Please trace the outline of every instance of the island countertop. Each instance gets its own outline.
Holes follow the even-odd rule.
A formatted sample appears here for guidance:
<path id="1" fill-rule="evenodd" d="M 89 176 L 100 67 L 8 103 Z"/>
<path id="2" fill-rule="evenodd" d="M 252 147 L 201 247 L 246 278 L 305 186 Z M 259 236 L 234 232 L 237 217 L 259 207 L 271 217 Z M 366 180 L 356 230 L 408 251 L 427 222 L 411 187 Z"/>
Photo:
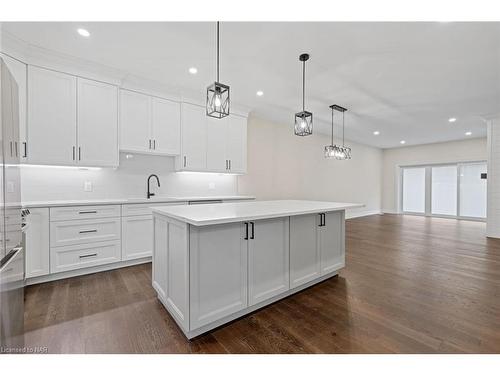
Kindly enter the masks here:
<path id="1" fill-rule="evenodd" d="M 158 207 L 152 207 L 153 213 L 165 216 L 196 226 L 201 226 L 273 218 L 279 217 L 318 213 L 323 213 L 361 207 L 365 205 L 357 203 L 346 203 L 302 200 L 274 200 L 272 201 L 259 201 L 232 203 L 180 206 Z"/>

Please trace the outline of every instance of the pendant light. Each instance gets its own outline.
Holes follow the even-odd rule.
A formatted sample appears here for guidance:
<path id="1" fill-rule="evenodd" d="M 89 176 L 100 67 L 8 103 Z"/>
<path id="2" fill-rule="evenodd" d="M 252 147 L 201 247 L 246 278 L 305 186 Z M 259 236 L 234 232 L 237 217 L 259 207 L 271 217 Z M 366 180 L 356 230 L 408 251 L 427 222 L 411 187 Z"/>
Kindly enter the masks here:
<path id="1" fill-rule="evenodd" d="M 332 113 L 332 125 L 331 140 L 331 144 L 325 147 L 324 152 L 325 158 L 333 158 L 339 160 L 344 160 L 351 159 L 351 148 L 345 146 L 345 137 L 344 139 L 345 131 L 345 112 L 348 109 L 335 104 L 330 106 Z M 334 145 L 334 111 L 336 110 L 342 113 L 342 146 Z"/>
<path id="2" fill-rule="evenodd" d="M 298 59 L 303 63 L 302 82 L 302 111 L 295 114 L 295 118 L 294 131 L 295 135 L 300 136 L 307 136 L 312 134 L 313 126 L 313 114 L 305 110 L 305 63 L 309 58 L 309 54 L 301 54 Z"/>
<path id="3" fill-rule="evenodd" d="M 220 119 L 229 115 L 230 107 L 230 87 L 219 82 L 219 22 L 217 22 L 216 33 L 216 81 L 207 87 L 206 106 L 206 114 L 208 116 Z"/>

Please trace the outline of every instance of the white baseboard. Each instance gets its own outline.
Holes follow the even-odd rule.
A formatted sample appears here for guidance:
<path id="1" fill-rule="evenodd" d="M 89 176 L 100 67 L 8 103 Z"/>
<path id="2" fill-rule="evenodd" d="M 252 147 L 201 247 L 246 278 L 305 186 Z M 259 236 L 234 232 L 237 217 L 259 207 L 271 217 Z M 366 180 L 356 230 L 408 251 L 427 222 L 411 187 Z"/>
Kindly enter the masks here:
<path id="1" fill-rule="evenodd" d="M 383 213 L 379 210 L 363 211 L 348 212 L 350 211 L 348 209 L 346 212 L 346 219 L 350 219 L 355 218 L 372 215 L 377 215 Z"/>
<path id="2" fill-rule="evenodd" d="M 382 209 L 382 213 L 385 214 L 398 214 L 400 213 L 396 211 L 391 209 Z"/>

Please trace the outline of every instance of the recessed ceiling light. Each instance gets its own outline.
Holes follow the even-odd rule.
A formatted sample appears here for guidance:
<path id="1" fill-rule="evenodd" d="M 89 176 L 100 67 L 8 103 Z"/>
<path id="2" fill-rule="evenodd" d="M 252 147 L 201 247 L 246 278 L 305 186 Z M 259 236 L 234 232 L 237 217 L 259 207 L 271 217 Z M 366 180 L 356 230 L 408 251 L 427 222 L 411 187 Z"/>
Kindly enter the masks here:
<path id="1" fill-rule="evenodd" d="M 90 32 L 87 30 L 82 28 L 78 28 L 80 29 L 77 29 L 77 31 L 80 35 L 84 37 L 88 37 L 90 36 Z"/>
<path id="2" fill-rule="evenodd" d="M 450 118 L 447 120 L 451 123 L 453 123 L 457 121 L 457 119 L 453 117 L 451 118 Z"/>
<path id="3" fill-rule="evenodd" d="M 467 136 L 473 135 L 472 134 L 472 132 L 470 131 L 468 131 L 464 134 Z"/>
<path id="4" fill-rule="evenodd" d="M 256 95 L 259 96 L 263 96 L 264 95 L 263 91 L 260 90 L 256 92 Z"/>
<path id="5" fill-rule="evenodd" d="M 195 75 L 193 74 L 197 74 L 198 71 L 196 67 L 190 67 L 189 69 L 189 73 Z"/>
<path id="6" fill-rule="evenodd" d="M 374 131 L 373 133 L 374 135 L 378 135 L 381 133 L 378 131 Z"/>
<path id="7" fill-rule="evenodd" d="M 407 142 L 405 140 L 401 140 L 400 143 L 400 144 L 404 144 Z"/>

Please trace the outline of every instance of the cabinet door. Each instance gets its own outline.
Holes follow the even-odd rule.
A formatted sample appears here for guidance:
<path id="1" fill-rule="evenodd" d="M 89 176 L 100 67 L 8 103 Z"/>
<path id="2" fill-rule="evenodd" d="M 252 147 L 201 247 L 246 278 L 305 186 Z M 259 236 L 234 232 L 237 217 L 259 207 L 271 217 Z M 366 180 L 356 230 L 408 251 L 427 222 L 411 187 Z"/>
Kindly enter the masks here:
<path id="1" fill-rule="evenodd" d="M 27 133 L 29 162 L 35 164 L 72 165 L 76 163 L 76 123 L 77 117 L 76 104 L 77 87 L 76 77 L 69 75 L 40 68 L 28 66 L 28 126 Z"/>
<path id="2" fill-rule="evenodd" d="M 325 213 L 324 226 L 320 228 L 320 234 L 319 238 L 321 253 L 321 274 L 324 275 L 335 271 L 345 266 L 344 237 L 344 212 L 333 212 L 331 213 Z"/>
<path id="3" fill-rule="evenodd" d="M 2 62 L 1 67 L 1 104 L 0 108 L 2 108 L 1 115 L 1 128 L 2 132 L 0 135 L 2 139 L 4 153 L 3 157 L 6 164 L 16 164 L 18 159 L 17 156 L 15 140 L 15 112 L 17 109 L 15 97 L 17 93 L 17 86 L 15 80 L 10 76 L 6 65 Z"/>
<path id="4" fill-rule="evenodd" d="M 154 97 L 152 99 L 152 128 L 153 150 L 154 154 L 173 155 L 180 155 L 180 104 L 175 102 Z"/>
<path id="5" fill-rule="evenodd" d="M 78 78 L 78 124 L 77 128 L 78 152 L 78 164 L 90 166 L 117 166 L 119 162 L 118 143 L 118 91 L 116 86 L 111 85 L 91 80 Z"/>
<path id="6" fill-rule="evenodd" d="M 319 232 L 319 215 L 315 214 L 290 217 L 290 287 L 293 288 L 320 277 L 321 272 L 320 263 Z"/>
<path id="7" fill-rule="evenodd" d="M 190 330 L 193 330 L 237 312 L 247 307 L 247 241 L 243 240 L 244 236 L 243 225 L 239 222 L 230 224 L 216 225 L 204 227 L 190 227 Z"/>
<path id="8" fill-rule="evenodd" d="M 120 90 L 120 150 L 143 153 L 145 152 L 149 153 L 151 149 L 151 99 L 149 96 L 126 90 Z"/>
<path id="9" fill-rule="evenodd" d="M 248 242 L 248 280 L 249 306 L 253 305 L 273 297 L 289 290 L 289 218 L 277 218 L 268 220 L 258 220 L 253 223 L 253 229 L 251 222 L 249 230 L 250 234 Z"/>
<path id="10" fill-rule="evenodd" d="M 17 86 L 18 109 L 19 127 L 16 131 L 19 137 L 18 153 L 21 157 L 21 161 L 25 161 L 27 156 L 26 141 L 27 97 L 27 65 L 6 55 L 1 55 L 1 56 L 16 82 Z"/>
<path id="11" fill-rule="evenodd" d="M 207 118 L 207 171 L 228 173 L 228 163 L 225 149 L 227 130 L 229 124 L 228 117 L 220 119 Z"/>
<path id="12" fill-rule="evenodd" d="M 247 165 L 247 119 L 248 118 L 236 115 L 231 115 L 229 119 L 226 134 L 226 156 L 230 164 L 230 172 L 237 173 L 246 173 Z"/>
<path id="13" fill-rule="evenodd" d="M 49 256 L 49 208 L 34 208 L 30 210 L 30 215 L 27 216 L 27 222 L 28 226 L 25 235 L 25 255 L 26 267 L 26 278 L 41 276 L 49 274 L 50 269 Z"/>
<path id="14" fill-rule="evenodd" d="M 183 103 L 182 106 L 182 152 L 181 169 L 199 171 L 204 171 L 207 167 L 207 125 L 205 108 L 199 106 Z"/>
<path id="15" fill-rule="evenodd" d="M 144 215 L 140 216 L 122 217 L 122 260 L 128 260 L 152 256 L 153 246 L 153 220 L 152 215 Z"/>

